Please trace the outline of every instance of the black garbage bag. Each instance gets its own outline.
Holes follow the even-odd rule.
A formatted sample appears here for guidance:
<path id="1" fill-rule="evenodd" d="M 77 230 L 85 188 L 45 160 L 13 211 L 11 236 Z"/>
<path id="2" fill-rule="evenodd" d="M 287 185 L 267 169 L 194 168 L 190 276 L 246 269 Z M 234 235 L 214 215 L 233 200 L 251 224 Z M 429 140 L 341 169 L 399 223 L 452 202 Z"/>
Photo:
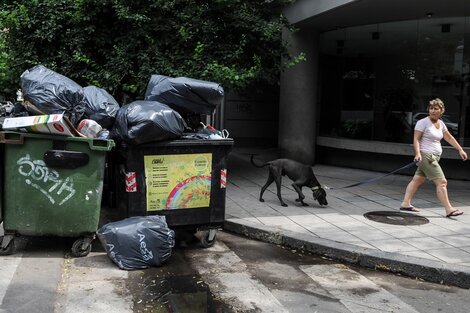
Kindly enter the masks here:
<path id="1" fill-rule="evenodd" d="M 175 232 L 167 227 L 165 216 L 153 215 L 151 216 L 139 216 L 127 218 L 123 220 L 106 224 L 97 230 L 97 235 L 101 243 L 111 260 L 117 264 L 122 269 L 127 270 L 144 269 L 153 266 L 159 266 L 166 262 L 171 256 L 172 250 L 175 244 Z"/>
<path id="2" fill-rule="evenodd" d="M 24 99 L 34 105 L 36 109 L 45 114 L 59 114 L 63 112 L 75 126 L 80 120 L 84 114 L 85 106 L 85 99 L 82 87 L 70 79 L 47 68 L 42 65 L 37 65 L 23 72 L 20 78 L 21 82 L 21 87 Z M 34 113 L 37 114 L 36 110 Z"/>
<path id="3" fill-rule="evenodd" d="M 176 139 L 180 138 L 187 125 L 180 114 L 166 105 L 155 101 L 137 100 L 120 108 L 117 114 L 113 129 L 110 135 L 112 139 L 125 142 L 133 145 L 151 142 Z"/>
<path id="4" fill-rule="evenodd" d="M 88 86 L 83 88 L 85 99 L 85 108 L 84 119 L 90 119 L 95 121 L 99 124 L 106 129 L 111 129 L 114 124 L 115 117 L 120 107 L 117 101 L 105 90 L 101 88 L 94 86 Z"/>
<path id="5" fill-rule="evenodd" d="M 168 105 L 177 111 L 181 114 L 194 113 L 210 115 L 215 111 L 216 107 L 222 103 L 224 98 L 224 91 L 222 86 L 217 83 L 182 77 L 173 78 L 161 75 L 152 75 L 148 84 L 145 95 L 145 99 L 157 101 Z"/>

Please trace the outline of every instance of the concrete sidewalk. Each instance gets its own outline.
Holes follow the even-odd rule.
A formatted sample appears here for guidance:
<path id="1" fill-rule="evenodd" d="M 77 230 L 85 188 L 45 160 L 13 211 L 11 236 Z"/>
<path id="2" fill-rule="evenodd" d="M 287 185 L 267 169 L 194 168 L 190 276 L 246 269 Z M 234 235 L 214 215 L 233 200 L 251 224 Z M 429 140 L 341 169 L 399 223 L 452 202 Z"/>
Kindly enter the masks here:
<path id="1" fill-rule="evenodd" d="M 436 196 L 434 185 L 427 181 L 416 194 L 413 204 L 423 210 L 416 215 L 428 218 L 429 223 L 421 225 L 393 225 L 374 221 L 364 217 L 365 213 L 376 211 L 398 212 L 406 186 L 411 177 L 403 175 L 391 175 L 373 183 L 345 189 L 340 188 L 360 181 L 383 175 L 384 173 L 322 165 L 314 165 L 313 170 L 321 184 L 340 189 L 327 190 L 328 206 L 322 207 L 313 199 L 310 191 L 304 187 L 305 201 L 310 206 L 304 207 L 293 200 L 298 197 L 287 177 L 283 179 L 282 196 L 288 207 L 282 207 L 277 198 L 274 182 L 264 193 L 265 203 L 257 201 L 261 187 L 266 181 L 268 172 L 266 168 L 261 169 L 253 167 L 249 161 L 251 152 L 257 154 L 256 158 L 259 162 L 271 160 L 277 157 L 275 150 L 263 149 L 234 148 L 228 159 L 228 180 L 225 229 L 249 237 L 304 250 L 335 259 L 367 267 L 386 270 L 434 282 L 470 288 L 470 181 L 449 180 L 448 186 L 451 203 L 466 213 L 455 218 L 445 218 L 445 213 Z M 466 162 L 461 166 L 469 166 Z"/>

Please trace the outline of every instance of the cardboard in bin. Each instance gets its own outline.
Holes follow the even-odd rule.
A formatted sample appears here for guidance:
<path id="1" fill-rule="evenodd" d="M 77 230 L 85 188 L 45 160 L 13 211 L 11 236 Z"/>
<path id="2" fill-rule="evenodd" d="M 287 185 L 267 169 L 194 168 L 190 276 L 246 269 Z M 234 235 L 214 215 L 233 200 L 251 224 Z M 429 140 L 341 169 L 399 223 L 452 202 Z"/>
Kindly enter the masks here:
<path id="1" fill-rule="evenodd" d="M 17 130 L 25 132 L 41 133 L 46 134 L 52 134 L 70 136 L 78 136 L 83 137 L 74 127 L 73 125 L 63 113 L 59 114 L 41 115 L 19 117 L 5 118 L 2 128 L 5 130 Z"/>

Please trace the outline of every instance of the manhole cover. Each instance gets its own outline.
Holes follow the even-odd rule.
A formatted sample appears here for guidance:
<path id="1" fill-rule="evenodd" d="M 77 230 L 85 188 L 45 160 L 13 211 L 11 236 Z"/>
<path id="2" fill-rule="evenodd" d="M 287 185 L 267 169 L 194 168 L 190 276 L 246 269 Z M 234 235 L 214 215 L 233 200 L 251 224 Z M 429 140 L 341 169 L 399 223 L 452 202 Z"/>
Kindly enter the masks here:
<path id="1" fill-rule="evenodd" d="M 389 211 L 375 211 L 373 212 L 369 212 L 364 214 L 365 217 L 371 220 L 382 223 L 397 225 L 420 225 L 429 223 L 429 220 L 427 218 L 408 213 Z"/>

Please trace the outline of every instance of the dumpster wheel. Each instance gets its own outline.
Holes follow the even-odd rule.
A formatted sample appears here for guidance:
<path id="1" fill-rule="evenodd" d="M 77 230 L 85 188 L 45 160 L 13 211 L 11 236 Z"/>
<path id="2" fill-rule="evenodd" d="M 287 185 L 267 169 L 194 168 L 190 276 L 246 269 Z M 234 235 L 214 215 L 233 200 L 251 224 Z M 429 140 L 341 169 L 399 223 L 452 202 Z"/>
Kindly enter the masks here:
<path id="1" fill-rule="evenodd" d="M 73 243 L 72 248 L 72 252 L 73 256 L 78 257 L 83 257 L 88 255 L 92 249 L 91 240 L 90 238 L 79 238 Z"/>
<path id="2" fill-rule="evenodd" d="M 212 247 L 215 243 L 216 239 L 216 235 L 217 229 L 210 229 L 204 231 L 200 239 L 201 243 L 204 248 L 208 248 Z"/>
<path id="3" fill-rule="evenodd" d="M 13 237 L 9 238 L 7 236 L 4 236 L 0 237 L 0 255 L 9 255 L 13 254 L 15 248 L 14 239 Z M 7 242 L 5 248 L 4 245 L 4 240 L 9 240 L 9 242 Z"/>

